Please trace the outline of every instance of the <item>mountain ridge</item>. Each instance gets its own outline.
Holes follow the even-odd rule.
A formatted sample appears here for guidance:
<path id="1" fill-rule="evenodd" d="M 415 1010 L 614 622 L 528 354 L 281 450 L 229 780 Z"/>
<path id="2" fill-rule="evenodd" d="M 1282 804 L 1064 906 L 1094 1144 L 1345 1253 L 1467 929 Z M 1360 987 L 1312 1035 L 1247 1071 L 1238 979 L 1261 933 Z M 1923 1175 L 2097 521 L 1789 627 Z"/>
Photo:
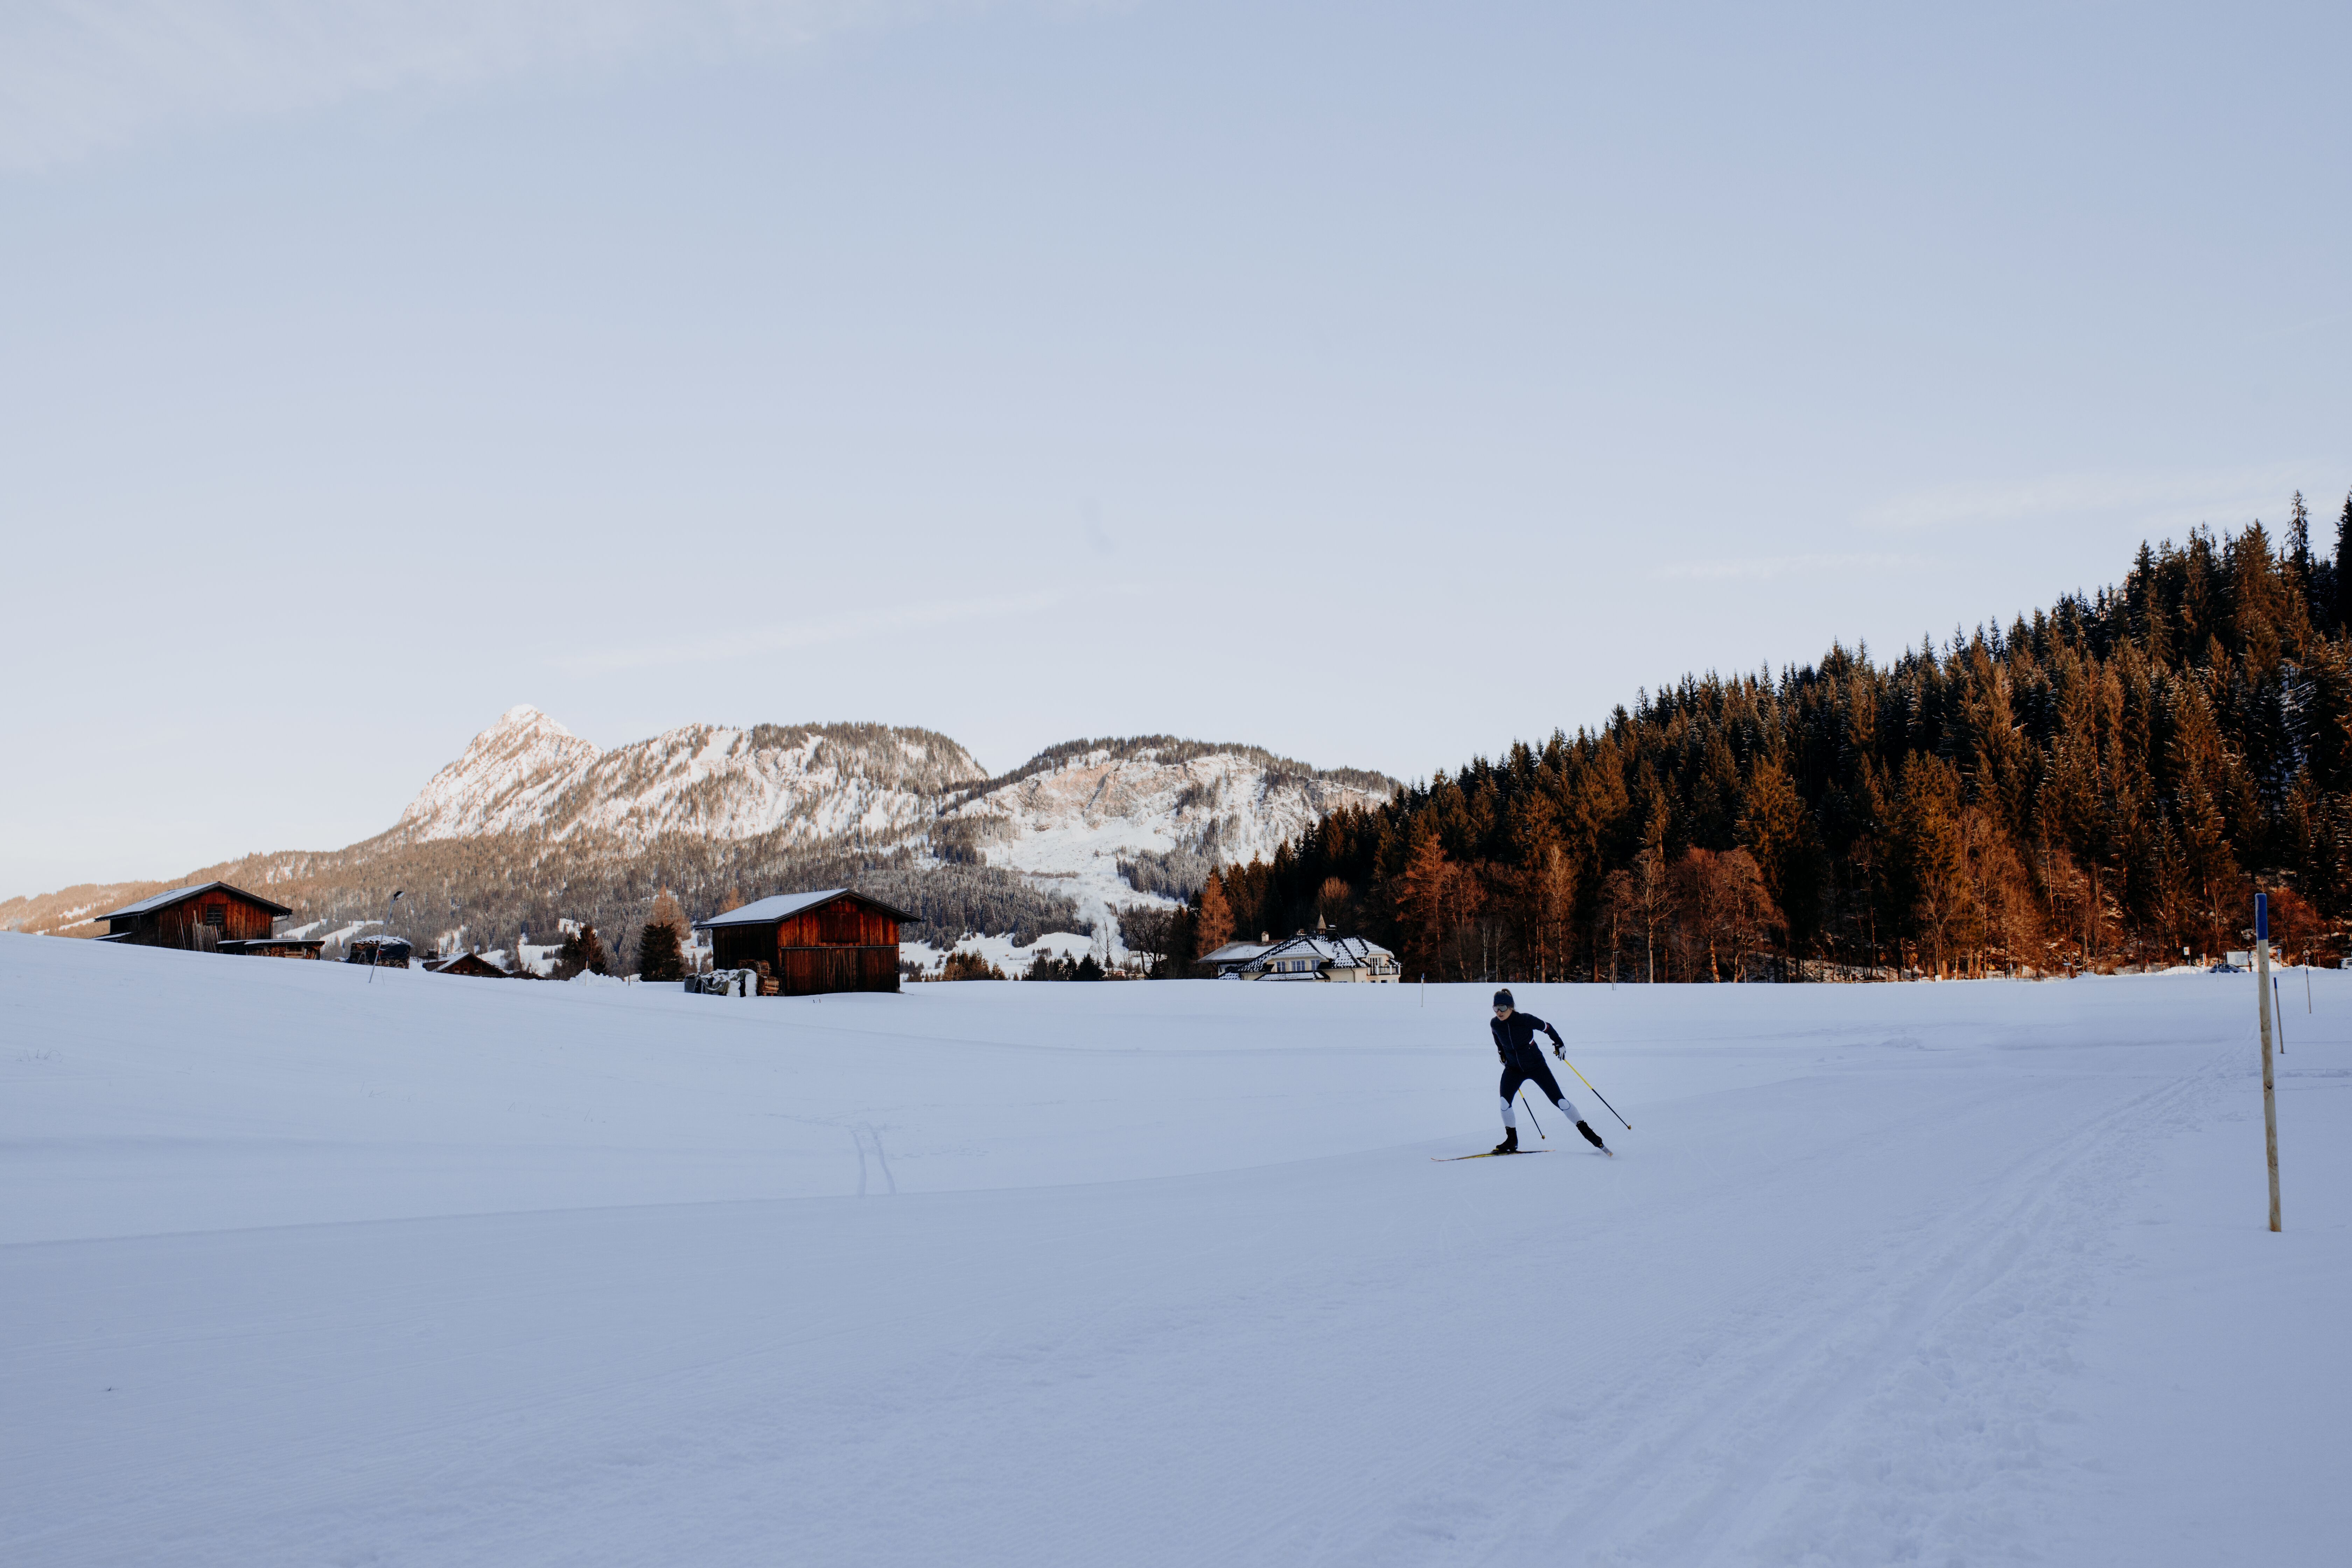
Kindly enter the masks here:
<path id="1" fill-rule="evenodd" d="M 416 935 L 583 917 L 615 933 L 629 929 L 659 881 L 699 907 L 810 877 L 881 876 L 939 921 L 1001 919 L 1018 931 L 1099 928 L 1123 907 L 1170 904 L 1217 862 L 1271 852 L 1331 810 L 1387 800 L 1402 786 L 1368 769 L 1318 769 L 1257 746 L 1156 735 L 1064 742 L 992 778 L 962 745 L 934 731 L 877 724 L 682 725 L 626 745 L 599 749 L 530 704 L 510 707 L 430 778 L 385 831 L 338 849 L 249 854 L 173 879 L 89 885 L 0 902 L 0 929 L 91 936 L 90 915 L 188 880 L 236 880 L 297 907 L 300 919 L 377 916 L 394 886 L 408 886 Z"/>

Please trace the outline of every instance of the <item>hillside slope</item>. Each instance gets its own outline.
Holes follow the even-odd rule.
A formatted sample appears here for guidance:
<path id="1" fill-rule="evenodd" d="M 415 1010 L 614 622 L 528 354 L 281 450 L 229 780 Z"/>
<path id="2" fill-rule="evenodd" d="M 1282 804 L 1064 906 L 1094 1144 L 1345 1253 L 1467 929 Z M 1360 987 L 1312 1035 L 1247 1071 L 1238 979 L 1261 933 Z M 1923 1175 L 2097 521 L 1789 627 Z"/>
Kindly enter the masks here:
<path id="1" fill-rule="evenodd" d="M 404 812 L 394 831 L 410 841 L 536 832 L 559 839 L 580 834 L 605 834 L 628 846 L 641 846 L 667 833 L 742 839 L 782 831 L 788 843 L 901 838 L 929 815 L 931 802 L 955 786 L 979 778 L 984 772 L 961 745 L 931 731 L 877 725 L 762 725 L 748 730 L 694 723 L 604 752 L 526 705 L 512 708 L 429 782 Z"/>
<path id="2" fill-rule="evenodd" d="M 941 838 L 1033 879 L 1059 881 L 1093 920 L 1136 900 L 1139 890 L 1184 891 L 1213 865 L 1267 856 L 1334 810 L 1369 809 L 1391 798 L 1393 781 L 1355 770 L 1315 770 L 1252 748 L 1151 738 L 1074 743 L 1043 754 L 1021 770 L 945 807 L 933 831 Z M 1158 876 L 1139 878 L 1134 868 L 1140 861 Z"/>

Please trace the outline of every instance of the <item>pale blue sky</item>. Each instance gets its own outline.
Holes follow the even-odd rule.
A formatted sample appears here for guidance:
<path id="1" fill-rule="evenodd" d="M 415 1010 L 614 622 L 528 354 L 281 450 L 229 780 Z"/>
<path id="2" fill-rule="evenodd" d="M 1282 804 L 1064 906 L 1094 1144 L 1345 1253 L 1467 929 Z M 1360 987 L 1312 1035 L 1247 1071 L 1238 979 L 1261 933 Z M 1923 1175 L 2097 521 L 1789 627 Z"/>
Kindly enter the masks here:
<path id="1" fill-rule="evenodd" d="M 1168 731 L 1414 776 L 1582 722 L 1685 670 L 1808 661 L 1837 637 L 1885 651 L 2114 579 L 2141 538 L 2283 516 L 2299 486 L 2328 537 L 2352 477 L 2352 155 L 2345 7 L 1717 8 L 1316 5 L 235 4 L 150 2 L 17 7 L 0 18 L 0 610 L 9 632 L 0 893 L 181 869 L 248 849 L 335 847 L 383 828 L 420 783 L 509 704 L 529 700 L 603 745 L 687 722 L 868 719 L 944 730 L 997 770 L 1070 736 Z"/>

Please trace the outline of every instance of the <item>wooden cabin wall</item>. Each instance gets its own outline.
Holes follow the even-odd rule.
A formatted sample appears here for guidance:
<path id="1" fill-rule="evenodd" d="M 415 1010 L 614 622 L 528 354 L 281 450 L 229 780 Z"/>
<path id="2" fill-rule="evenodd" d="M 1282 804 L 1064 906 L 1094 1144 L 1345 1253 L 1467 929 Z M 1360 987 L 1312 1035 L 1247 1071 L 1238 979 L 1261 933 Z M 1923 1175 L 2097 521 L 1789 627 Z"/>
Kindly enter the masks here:
<path id="1" fill-rule="evenodd" d="M 850 992 L 897 992 L 899 988 L 898 948 L 893 947 L 806 947 L 783 949 L 780 972 L 784 994 L 794 995 Z"/>
<path id="2" fill-rule="evenodd" d="M 780 948 L 894 945 L 899 941 L 896 918 L 845 899 L 793 915 L 779 923 L 777 944 Z"/>
<path id="3" fill-rule="evenodd" d="M 184 948 L 210 948 L 222 940 L 265 939 L 272 935 L 272 913 L 265 909 L 218 890 L 138 917 L 131 923 L 133 933 L 129 939 L 133 944 Z M 220 925 L 207 925 L 203 912 L 213 908 L 221 910 Z"/>

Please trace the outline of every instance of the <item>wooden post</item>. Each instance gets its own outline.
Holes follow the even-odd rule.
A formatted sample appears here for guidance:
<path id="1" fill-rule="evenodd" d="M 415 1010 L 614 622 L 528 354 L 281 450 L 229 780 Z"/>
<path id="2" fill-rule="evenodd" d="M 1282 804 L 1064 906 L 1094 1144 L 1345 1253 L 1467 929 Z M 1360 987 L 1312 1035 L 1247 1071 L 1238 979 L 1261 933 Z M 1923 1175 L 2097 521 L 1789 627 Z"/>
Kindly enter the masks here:
<path id="1" fill-rule="evenodd" d="M 2257 926 L 2255 960 L 2258 986 L 2262 1058 L 2262 1070 L 2270 1204 L 2268 1226 L 2273 1234 L 2282 1231 L 2282 1223 L 2273 1052 L 2273 1023 L 2267 930 L 2267 895 L 2257 892 L 2255 908 Z"/>

